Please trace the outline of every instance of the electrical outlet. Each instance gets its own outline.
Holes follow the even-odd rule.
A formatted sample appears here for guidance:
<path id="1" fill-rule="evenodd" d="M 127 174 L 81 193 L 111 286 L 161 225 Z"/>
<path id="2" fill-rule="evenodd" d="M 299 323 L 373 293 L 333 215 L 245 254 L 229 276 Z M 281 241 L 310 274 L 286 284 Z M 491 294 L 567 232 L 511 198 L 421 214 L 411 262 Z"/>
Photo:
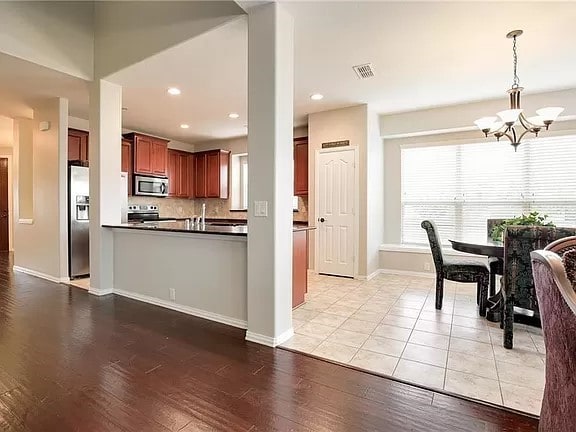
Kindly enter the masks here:
<path id="1" fill-rule="evenodd" d="M 169 289 L 170 296 L 170 300 L 175 301 L 176 296 L 176 292 L 175 289 L 171 288 L 172 289 Z"/>
<path id="2" fill-rule="evenodd" d="M 425 271 L 429 271 L 431 270 L 431 266 L 429 262 L 425 262 L 424 265 L 424 269 Z"/>

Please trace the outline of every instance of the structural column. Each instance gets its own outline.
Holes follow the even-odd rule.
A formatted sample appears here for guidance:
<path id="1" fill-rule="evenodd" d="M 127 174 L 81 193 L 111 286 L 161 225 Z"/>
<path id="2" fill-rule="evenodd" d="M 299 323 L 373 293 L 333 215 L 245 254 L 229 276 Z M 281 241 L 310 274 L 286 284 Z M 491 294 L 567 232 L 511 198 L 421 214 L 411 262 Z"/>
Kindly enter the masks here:
<path id="1" fill-rule="evenodd" d="M 293 158 L 293 19 L 279 3 L 271 3 L 249 9 L 248 14 L 248 187 L 249 206 L 248 219 L 248 291 L 247 296 L 248 328 L 246 339 L 274 347 L 293 336 L 292 319 L 292 236 Z"/>
<path id="2" fill-rule="evenodd" d="M 90 128 L 89 153 L 90 177 L 90 294 L 102 295 L 111 293 L 113 289 L 113 235 L 111 231 L 100 227 L 104 224 L 119 224 L 121 220 L 121 144 L 122 122 L 122 87 L 103 80 L 96 79 L 91 83 L 90 92 L 90 112 L 89 116 Z"/>

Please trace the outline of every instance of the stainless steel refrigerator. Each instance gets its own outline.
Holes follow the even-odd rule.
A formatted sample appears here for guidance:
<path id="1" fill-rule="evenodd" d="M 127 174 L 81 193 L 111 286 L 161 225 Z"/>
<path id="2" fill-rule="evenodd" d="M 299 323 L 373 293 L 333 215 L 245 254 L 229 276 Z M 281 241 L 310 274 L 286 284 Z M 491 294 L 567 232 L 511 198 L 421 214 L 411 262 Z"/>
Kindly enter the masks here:
<path id="1" fill-rule="evenodd" d="M 72 278 L 89 275 L 90 271 L 89 250 L 89 168 L 81 166 L 70 165 L 68 174 L 69 210 L 69 277 Z"/>

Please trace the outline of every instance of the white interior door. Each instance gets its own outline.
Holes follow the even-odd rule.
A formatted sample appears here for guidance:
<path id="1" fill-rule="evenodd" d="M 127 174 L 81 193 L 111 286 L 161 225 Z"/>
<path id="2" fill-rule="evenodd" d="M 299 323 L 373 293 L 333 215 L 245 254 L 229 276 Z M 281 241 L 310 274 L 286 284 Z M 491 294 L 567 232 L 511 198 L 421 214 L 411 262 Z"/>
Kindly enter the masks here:
<path id="1" fill-rule="evenodd" d="M 337 151 L 320 152 L 317 159 L 318 185 L 317 191 L 318 197 L 318 272 L 327 274 L 354 277 L 355 225 L 354 207 L 355 197 L 355 149 L 345 149 Z"/>

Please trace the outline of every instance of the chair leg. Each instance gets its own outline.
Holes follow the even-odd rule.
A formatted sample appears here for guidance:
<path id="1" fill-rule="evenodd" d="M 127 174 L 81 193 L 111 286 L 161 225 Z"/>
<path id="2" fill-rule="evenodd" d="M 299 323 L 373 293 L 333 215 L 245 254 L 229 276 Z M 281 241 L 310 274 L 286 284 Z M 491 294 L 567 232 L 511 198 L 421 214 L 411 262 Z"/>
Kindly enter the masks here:
<path id="1" fill-rule="evenodd" d="M 488 296 L 489 276 L 486 274 L 482 274 L 478 277 L 477 286 L 477 296 L 479 300 L 478 302 L 479 306 L 479 316 L 486 316 L 487 300 Z"/>
<path id="2" fill-rule="evenodd" d="M 436 280 L 436 301 L 435 308 L 438 310 L 442 309 L 443 299 L 443 293 L 444 279 L 441 275 L 437 275 Z"/>
<path id="3" fill-rule="evenodd" d="M 496 276 L 495 272 L 491 271 L 490 274 L 490 289 L 489 296 L 492 297 L 495 295 L 496 289 Z"/>
<path id="4" fill-rule="evenodd" d="M 503 337 L 503 344 L 505 348 L 509 349 L 513 349 L 513 329 L 514 311 L 513 307 L 514 303 L 513 298 L 503 297 L 503 322 L 504 326 Z"/>

